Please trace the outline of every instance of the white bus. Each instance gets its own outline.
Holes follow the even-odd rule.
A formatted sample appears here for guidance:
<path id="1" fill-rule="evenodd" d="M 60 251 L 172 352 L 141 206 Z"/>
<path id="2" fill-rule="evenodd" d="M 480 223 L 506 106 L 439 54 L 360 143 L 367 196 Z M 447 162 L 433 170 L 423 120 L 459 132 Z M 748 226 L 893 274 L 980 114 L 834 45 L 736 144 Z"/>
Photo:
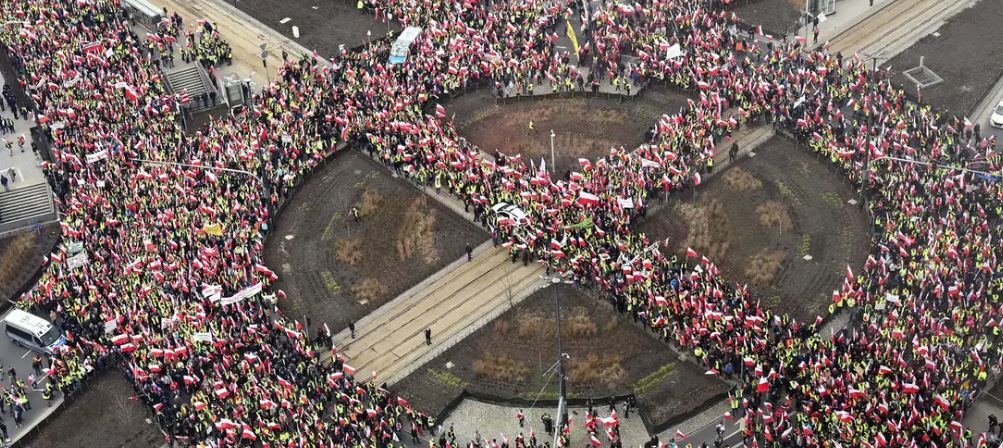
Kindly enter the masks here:
<path id="1" fill-rule="evenodd" d="M 410 52 L 410 48 L 413 43 L 421 33 L 423 29 L 419 27 L 406 27 L 401 34 L 392 45 L 388 62 L 391 64 L 405 63 Z"/>

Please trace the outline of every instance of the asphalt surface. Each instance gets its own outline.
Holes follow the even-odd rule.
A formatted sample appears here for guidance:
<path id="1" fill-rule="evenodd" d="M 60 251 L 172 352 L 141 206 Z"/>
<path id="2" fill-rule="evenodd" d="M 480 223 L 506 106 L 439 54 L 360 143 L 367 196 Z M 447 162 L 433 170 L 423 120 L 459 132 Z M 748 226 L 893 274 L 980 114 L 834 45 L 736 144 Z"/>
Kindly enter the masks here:
<path id="1" fill-rule="evenodd" d="M 14 425 L 13 415 L 8 407 L 0 416 L 8 429 L 9 443 L 14 443 L 24 436 L 62 405 L 64 400 L 61 393 L 56 392 L 50 408 L 42 398 L 42 393 L 49 378 L 43 376 L 37 383 L 36 389 L 29 391 L 28 395 L 31 408 L 25 412 L 22 426 L 18 428 Z M 0 384 L 5 388 L 11 384 L 10 370 L 13 366 L 19 378 L 26 378 L 33 373 L 31 365 L 35 352 L 15 345 L 2 329 L 6 326 L 0 321 L 0 363 L 2 366 L 3 378 Z M 5 321 L 9 311 L 4 313 L 0 320 Z M 43 361 L 43 369 L 48 363 Z"/>

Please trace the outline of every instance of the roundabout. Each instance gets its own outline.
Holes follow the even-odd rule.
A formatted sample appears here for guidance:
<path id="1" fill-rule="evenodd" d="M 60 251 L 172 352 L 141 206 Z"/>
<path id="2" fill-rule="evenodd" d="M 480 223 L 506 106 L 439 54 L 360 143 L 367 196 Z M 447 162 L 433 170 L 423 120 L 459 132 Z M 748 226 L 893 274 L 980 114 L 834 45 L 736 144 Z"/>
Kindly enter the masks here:
<path id="1" fill-rule="evenodd" d="M 728 30 L 735 20 L 714 2 L 693 10 L 671 2 L 603 10 L 592 16 L 598 73 L 607 65 L 612 78 L 623 42 L 644 56 L 632 75 L 661 77 L 695 95 L 693 108 L 658 119 L 650 146 L 612 150 L 561 180 L 517 157 L 485 158 L 445 117 L 433 114 L 432 96 L 536 60 L 559 61 L 551 33 L 561 4 L 438 4 L 415 10 L 409 3 L 365 2 L 361 5 L 428 28 L 406 65 L 382 64 L 386 46 L 347 54 L 332 67 L 306 55 L 283 65 L 281 79 L 268 87 L 244 116 L 215 123 L 211 131 L 187 139 L 173 118 L 181 98 L 167 94 L 150 59 L 111 50 L 110 61 L 68 57 L 81 42 L 58 31 L 72 21 L 100 43 L 139 48 L 116 9 L 82 3 L 63 15 L 61 3 L 42 0 L 34 5 L 4 5 L 5 16 L 29 18 L 32 27 L 3 33 L 39 83 L 30 89 L 41 104 L 39 124 L 53 135 L 55 160 L 46 173 L 75 186 L 62 199 L 64 234 L 82 240 L 90 264 L 52 253 L 36 287 L 17 300 L 22 309 L 54 309 L 71 337 L 46 373 L 69 396 L 105 362 L 119 366 L 173 444 L 341 446 L 402 445 L 409 425 L 414 444 L 434 443 L 435 422 L 327 343 L 332 336 L 281 312 L 289 295 L 275 287 L 280 267 L 264 265 L 265 238 L 273 222 L 278 192 L 316 174 L 328 142 L 320 138 L 317 123 L 366 148 L 403 178 L 443 191 L 470 207 L 510 202 L 526 212 L 526 220 L 484 215 L 495 244 L 490 259 L 532 284 L 540 271 L 556 271 L 611 300 L 614 307 L 673 345 L 709 377 L 739 376 L 725 417 L 745 429 L 729 434 L 750 445 L 845 446 L 951 445 L 971 438 L 958 420 L 1000 366 L 996 228 L 1001 196 L 994 154 L 983 156 L 989 173 L 967 171 L 961 140 L 983 145 L 969 127 L 911 102 L 862 62 Z M 848 269 L 832 286 L 836 314 L 852 307 L 850 327 L 821 334 L 819 324 L 776 314 L 759 297 L 724 274 L 731 256 L 720 249 L 727 238 L 706 238 L 706 252 L 687 250 L 674 261 L 636 227 L 659 196 L 677 200 L 716 181 L 763 191 L 755 210 L 765 228 L 809 229 L 798 208 L 781 203 L 785 189 L 738 173 L 702 180 L 719 142 L 749 118 L 762 118 L 828 160 L 864 191 L 874 224 L 874 245 L 860 269 Z M 399 226 L 423 231 L 406 232 L 399 260 L 434 260 L 430 232 L 421 204 L 401 200 Z M 619 418 L 604 410 L 574 421 L 576 442 L 617 445 Z M 420 345 L 420 326 L 430 348 L 437 316 L 421 314 L 421 324 L 402 341 L 389 334 L 368 360 Z M 362 184 L 337 207 L 378 203 Z M 78 87 L 61 89 L 63 65 L 85 72 Z M 748 263 L 768 264 L 770 247 L 792 247 L 792 242 L 763 241 L 767 254 Z M 360 262 L 358 246 L 345 243 L 341 263 Z M 671 39 L 681 43 L 686 57 L 660 56 Z M 478 302 L 440 297 L 452 309 L 477 309 Z M 479 284 L 467 283 L 462 298 L 477 299 Z M 502 306 L 504 295 L 495 284 L 491 306 Z M 65 122 L 66 107 L 87 119 Z M 521 369 L 487 367 L 482 376 Z M 772 280 L 786 276 L 783 257 Z M 497 355 L 481 364 L 505 365 Z M 716 250 L 727 260 L 704 258 Z"/>

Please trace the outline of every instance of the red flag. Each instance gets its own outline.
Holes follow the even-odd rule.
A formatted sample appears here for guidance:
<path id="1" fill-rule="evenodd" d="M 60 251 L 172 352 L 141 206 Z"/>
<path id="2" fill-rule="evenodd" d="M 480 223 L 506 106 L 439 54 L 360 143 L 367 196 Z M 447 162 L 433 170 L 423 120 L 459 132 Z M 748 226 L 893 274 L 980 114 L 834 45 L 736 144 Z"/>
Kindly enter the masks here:
<path id="1" fill-rule="evenodd" d="M 757 392 L 762 393 L 769 391 L 769 382 L 767 378 L 763 377 L 759 381 L 756 388 Z"/>

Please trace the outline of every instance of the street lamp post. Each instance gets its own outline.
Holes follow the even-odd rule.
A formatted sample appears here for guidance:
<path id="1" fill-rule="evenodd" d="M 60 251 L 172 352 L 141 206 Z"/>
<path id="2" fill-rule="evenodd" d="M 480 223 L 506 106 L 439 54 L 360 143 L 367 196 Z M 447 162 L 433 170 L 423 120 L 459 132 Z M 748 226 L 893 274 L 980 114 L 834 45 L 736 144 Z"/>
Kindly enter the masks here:
<path id="1" fill-rule="evenodd" d="M 551 170 L 556 172 L 555 145 L 555 138 L 556 134 L 552 129 L 550 132 L 550 145 L 552 164 Z"/>
<path id="2" fill-rule="evenodd" d="M 567 396 L 567 375 L 564 362 L 565 356 L 562 343 L 561 332 L 560 295 L 558 289 L 561 280 L 559 276 L 555 276 L 550 280 L 554 288 L 556 327 L 558 351 L 558 366 L 560 378 L 560 394 L 558 406 L 558 424 L 555 432 L 554 445 L 556 448 L 558 438 L 568 423 Z"/>
<path id="3" fill-rule="evenodd" d="M 882 59 L 886 59 L 883 51 L 879 51 L 875 53 L 862 53 L 863 56 L 872 60 L 872 72 L 876 73 L 878 68 L 878 60 Z"/>
<path id="4" fill-rule="evenodd" d="M 267 48 L 267 43 L 262 42 L 259 46 L 261 50 L 260 55 L 261 61 L 262 59 L 263 68 L 266 74 L 266 79 L 269 85 L 271 84 L 270 75 L 267 64 L 267 59 L 268 55 Z"/>

